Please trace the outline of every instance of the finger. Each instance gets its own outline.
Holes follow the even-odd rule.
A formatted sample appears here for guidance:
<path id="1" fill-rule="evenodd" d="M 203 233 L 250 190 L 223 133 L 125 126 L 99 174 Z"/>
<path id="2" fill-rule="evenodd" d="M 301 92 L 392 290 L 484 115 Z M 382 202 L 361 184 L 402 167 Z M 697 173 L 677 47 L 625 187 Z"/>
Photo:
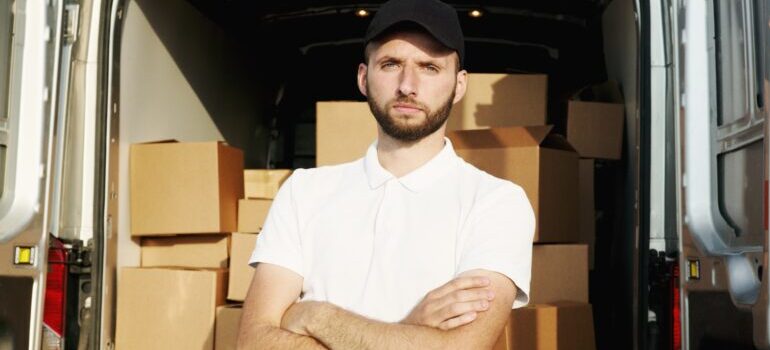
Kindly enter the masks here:
<path id="1" fill-rule="evenodd" d="M 486 300 L 480 300 L 476 301 L 460 303 L 454 303 L 445 307 L 435 314 L 440 317 L 439 323 L 462 315 L 471 312 L 482 312 L 488 310 L 489 306 L 489 302 Z"/>
<path id="2" fill-rule="evenodd" d="M 487 277 L 479 276 L 461 276 L 463 277 L 458 277 L 448 282 L 440 287 L 429 293 L 430 297 L 435 299 L 440 298 L 457 290 L 477 288 L 488 286 L 490 282 Z"/>
<path id="3" fill-rule="evenodd" d="M 441 323 L 438 328 L 444 330 L 448 330 L 456 328 L 470 323 L 474 321 L 477 316 L 477 312 L 470 312 L 460 316 L 447 320 Z"/>
<path id="4" fill-rule="evenodd" d="M 435 311 L 456 303 L 460 303 L 485 300 L 486 301 L 490 301 L 494 299 L 494 292 L 486 288 L 474 288 L 472 289 L 466 289 L 453 292 L 439 299 L 435 300 L 430 304 L 426 306 L 428 311 Z"/>
<path id="5" fill-rule="evenodd" d="M 494 293 L 491 289 L 485 288 L 473 288 L 471 289 L 467 289 L 456 291 L 444 297 L 444 299 L 449 299 L 453 302 L 466 302 L 478 300 L 485 300 L 490 301 L 494 299 Z"/>

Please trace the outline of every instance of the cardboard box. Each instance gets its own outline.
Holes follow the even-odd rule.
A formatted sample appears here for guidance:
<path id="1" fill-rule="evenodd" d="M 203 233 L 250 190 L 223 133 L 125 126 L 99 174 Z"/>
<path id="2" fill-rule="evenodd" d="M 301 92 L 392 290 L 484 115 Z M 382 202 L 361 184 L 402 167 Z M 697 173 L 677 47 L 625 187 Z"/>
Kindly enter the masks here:
<path id="1" fill-rule="evenodd" d="M 377 139 L 377 123 L 366 102 L 338 101 L 334 102 L 317 102 L 316 107 L 316 165 L 319 166 L 339 164 L 352 161 L 364 157 L 368 147 Z"/>
<path id="2" fill-rule="evenodd" d="M 594 350 L 596 346 L 592 308 L 591 304 L 575 303 L 558 303 L 556 304 L 534 305 L 512 310 L 509 321 L 493 349 L 498 350 Z"/>
<path id="3" fill-rule="evenodd" d="M 120 350 L 137 349 L 213 349 L 216 307 L 225 303 L 225 289 L 227 285 L 227 272 L 223 270 L 192 270 L 153 268 L 123 268 L 121 273 L 118 285 L 117 301 L 116 348 Z"/>
<path id="4" fill-rule="evenodd" d="M 580 200 L 579 209 L 580 210 L 579 221 L 580 243 L 584 243 L 588 245 L 588 249 L 589 269 L 593 269 L 594 265 L 594 252 L 596 233 L 595 200 L 594 187 L 594 173 L 595 161 L 592 159 L 579 159 L 579 196 Z"/>
<path id="5" fill-rule="evenodd" d="M 217 307 L 215 339 L 215 350 L 234 350 L 236 349 L 238 333 L 242 311 L 242 304 L 237 304 L 235 305 L 226 305 Z"/>
<path id="6" fill-rule="evenodd" d="M 588 303 L 588 247 L 584 244 L 537 244 L 533 246 L 532 273 L 530 288 L 530 304 L 552 303 L 566 301 Z"/>
<path id="7" fill-rule="evenodd" d="M 254 272 L 254 268 L 247 264 L 255 247 L 257 238 L 257 234 L 237 233 L 233 233 L 232 238 L 230 256 L 231 256 L 230 265 L 230 275 L 227 299 L 235 301 L 241 301 L 245 300 Z"/>
<path id="8" fill-rule="evenodd" d="M 291 174 L 293 170 L 283 169 L 248 169 L 244 171 L 244 198 L 249 199 L 274 199 L 280 187 L 283 183 Z"/>
<path id="9" fill-rule="evenodd" d="M 512 127 L 481 130 L 450 131 L 447 135 L 452 141 L 457 154 L 472 165 L 497 177 L 509 180 L 523 187 L 535 212 L 537 225 L 534 242 L 577 242 L 579 233 L 576 229 L 578 225 L 578 156 L 566 141 L 557 135 L 550 134 L 552 126 Z"/>
<path id="10" fill-rule="evenodd" d="M 464 130 L 481 129 L 493 127 L 520 126 L 538 126 L 547 124 L 547 76 L 540 74 L 482 74 L 474 73 L 468 75 L 467 91 L 463 99 L 453 106 L 447 126 L 447 130 Z"/>
<path id="11" fill-rule="evenodd" d="M 538 126 L 545 125 L 547 120 L 547 76 L 540 74 L 496 74 L 472 73 L 468 76 L 468 89 L 463 99 L 454 105 L 447 123 L 447 130 L 465 130 L 512 126 Z M 363 157 L 368 147 L 377 137 L 377 123 L 366 102 L 346 101 L 316 102 L 316 166 L 339 164 L 352 161 Z"/>
<path id="12" fill-rule="evenodd" d="M 272 204 L 272 200 L 262 199 L 243 199 L 238 201 L 238 232 L 245 233 L 259 233 L 264 224 Z"/>
<path id="13" fill-rule="evenodd" d="M 570 100 L 591 101 L 617 103 L 623 104 L 624 100 L 620 85 L 616 80 L 607 80 L 597 84 L 586 86 L 577 91 Z"/>
<path id="14" fill-rule="evenodd" d="M 229 236 L 221 235 L 188 235 L 184 236 L 162 237 L 143 237 L 141 241 L 141 267 L 173 267 L 196 268 L 227 268 L 229 253 Z"/>
<path id="15" fill-rule="evenodd" d="M 567 119 L 567 139 L 582 158 L 621 159 L 623 135 L 624 113 L 625 106 L 623 104 L 611 103 L 576 101 L 569 101 Z"/>
<path id="16" fill-rule="evenodd" d="M 131 146 L 130 157 L 130 187 L 131 231 L 133 236 L 154 235 L 219 233 L 232 232 L 236 230 L 237 200 L 243 197 L 243 151 L 218 142 L 184 143 L 161 143 L 135 144 Z"/>

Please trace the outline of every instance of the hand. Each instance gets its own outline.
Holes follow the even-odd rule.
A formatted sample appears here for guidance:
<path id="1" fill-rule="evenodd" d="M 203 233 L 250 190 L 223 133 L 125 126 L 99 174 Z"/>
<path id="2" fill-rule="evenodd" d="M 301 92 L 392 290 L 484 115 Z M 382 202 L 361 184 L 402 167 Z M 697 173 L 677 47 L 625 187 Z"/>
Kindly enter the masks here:
<path id="1" fill-rule="evenodd" d="M 307 336 L 309 335 L 307 327 L 312 320 L 313 317 L 319 310 L 323 306 L 323 302 L 309 301 L 304 301 L 300 302 L 297 302 L 291 305 L 285 312 L 281 322 L 281 328 L 296 334 Z"/>
<path id="2" fill-rule="evenodd" d="M 478 277 L 466 276 L 456 278 L 442 286 L 430 292 L 426 296 L 410 313 L 401 323 L 406 324 L 419 325 L 448 330 L 470 323 L 475 320 L 479 312 L 486 311 L 489 307 L 490 301 L 494 299 L 494 292 L 487 288 L 491 282 L 485 277 Z"/>

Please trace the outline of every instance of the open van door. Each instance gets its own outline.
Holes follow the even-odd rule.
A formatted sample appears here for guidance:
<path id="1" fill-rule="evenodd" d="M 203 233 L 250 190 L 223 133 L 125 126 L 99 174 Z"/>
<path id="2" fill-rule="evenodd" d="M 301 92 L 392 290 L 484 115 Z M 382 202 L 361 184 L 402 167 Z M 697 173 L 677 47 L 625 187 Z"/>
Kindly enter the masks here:
<path id="1" fill-rule="evenodd" d="M 63 267 L 65 260 L 49 261 L 48 215 L 51 172 L 51 133 L 55 121 L 61 43 L 65 22 L 63 1 L 0 0 L 0 349 L 24 349 L 57 348 L 62 332 L 57 328 L 63 318 L 60 308 L 43 313 L 46 298 L 55 307 L 61 301 L 63 289 L 52 286 L 51 295 L 46 296 L 46 280 L 50 263 L 57 263 Z M 63 258 L 52 250 L 53 256 Z"/>
<path id="2" fill-rule="evenodd" d="M 770 164 L 768 156 L 767 88 L 769 67 L 767 57 L 769 8 L 766 1 L 742 0 L 728 1 L 710 0 L 676 1 L 679 40 L 680 106 L 679 126 L 681 167 L 679 172 L 682 188 L 681 252 L 682 344 L 684 349 L 726 348 L 737 349 L 770 348 L 768 285 L 767 178 Z"/>

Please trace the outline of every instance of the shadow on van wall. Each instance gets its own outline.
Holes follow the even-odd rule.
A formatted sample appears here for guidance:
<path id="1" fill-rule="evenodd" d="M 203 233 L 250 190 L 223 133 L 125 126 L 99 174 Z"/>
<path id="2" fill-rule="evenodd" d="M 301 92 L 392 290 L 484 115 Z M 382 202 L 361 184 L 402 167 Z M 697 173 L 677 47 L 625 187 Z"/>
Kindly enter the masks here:
<path id="1" fill-rule="evenodd" d="M 268 136 L 265 116 L 270 104 L 265 82 L 261 81 L 241 48 L 218 27 L 186 1 L 180 0 L 159 1 L 149 0 L 133 0 L 142 13 L 188 85 L 179 89 L 191 88 L 198 100 L 172 100 L 159 102 L 167 104 L 160 108 L 165 111 L 182 111 L 184 106 L 174 104 L 201 104 L 223 138 L 230 144 L 244 150 L 246 168 L 265 167 Z M 140 63 L 150 67 L 159 62 L 153 62 L 151 58 Z M 132 53 L 137 60 L 142 60 L 143 53 Z M 176 96 L 173 91 L 169 91 L 169 96 Z M 197 126 L 178 125 L 180 128 Z M 141 39 L 150 41 L 154 38 Z M 148 82 L 153 80 L 148 75 Z M 130 9 L 137 6 L 126 6 Z"/>

